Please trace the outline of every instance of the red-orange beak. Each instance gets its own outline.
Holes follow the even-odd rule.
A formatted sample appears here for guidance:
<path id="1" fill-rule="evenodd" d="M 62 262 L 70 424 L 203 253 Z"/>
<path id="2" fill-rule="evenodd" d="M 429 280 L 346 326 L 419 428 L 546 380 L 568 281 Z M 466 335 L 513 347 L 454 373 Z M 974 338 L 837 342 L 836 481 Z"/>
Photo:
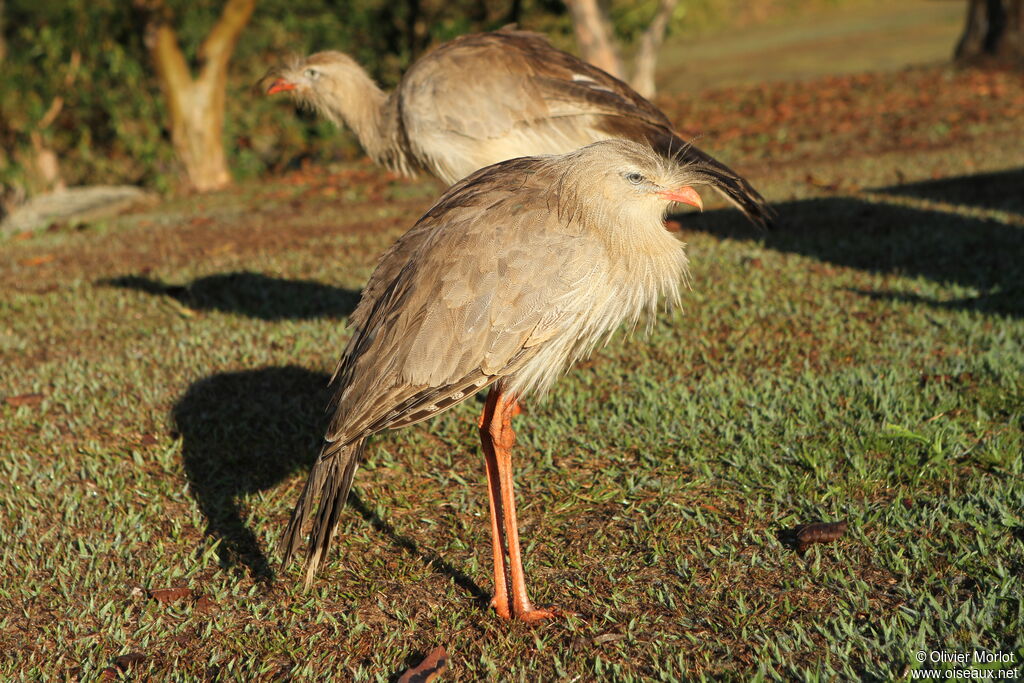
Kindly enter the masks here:
<path id="1" fill-rule="evenodd" d="M 267 90 L 267 95 L 275 94 L 275 93 L 293 90 L 297 87 L 294 84 L 282 78 L 277 78 L 270 86 Z"/>
<path id="2" fill-rule="evenodd" d="M 702 211 L 703 209 L 703 203 L 699 194 L 691 186 L 685 186 L 675 190 L 668 190 L 657 193 L 659 196 L 668 200 L 693 206 Z"/>

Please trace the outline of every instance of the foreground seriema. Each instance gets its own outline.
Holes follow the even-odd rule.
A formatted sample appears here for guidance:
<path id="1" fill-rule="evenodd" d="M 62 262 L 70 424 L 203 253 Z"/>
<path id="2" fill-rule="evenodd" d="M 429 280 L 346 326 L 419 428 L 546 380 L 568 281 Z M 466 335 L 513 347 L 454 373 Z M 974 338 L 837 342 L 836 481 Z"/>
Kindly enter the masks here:
<path id="1" fill-rule="evenodd" d="M 353 333 L 334 376 L 333 416 L 323 449 L 312 470 L 281 543 L 287 563 L 300 546 L 316 503 L 306 561 L 307 586 L 326 557 L 338 519 L 369 436 L 380 431 L 406 426 L 428 418 L 492 386 L 479 425 L 488 479 L 493 540 L 495 597 L 492 604 L 500 616 L 534 620 L 554 614 L 530 605 L 522 567 L 513 494 L 511 451 L 515 436 L 510 425 L 521 397 L 545 392 L 556 378 L 624 323 L 636 324 L 643 315 L 653 315 L 661 298 L 677 301 L 687 262 L 682 244 L 663 228 L 662 218 L 673 201 L 702 206 L 691 185 L 721 186 L 716 169 L 698 164 L 679 165 L 636 143 L 617 140 L 596 143 L 565 155 L 514 159 L 483 169 L 454 186 L 383 256 L 352 316 Z"/>

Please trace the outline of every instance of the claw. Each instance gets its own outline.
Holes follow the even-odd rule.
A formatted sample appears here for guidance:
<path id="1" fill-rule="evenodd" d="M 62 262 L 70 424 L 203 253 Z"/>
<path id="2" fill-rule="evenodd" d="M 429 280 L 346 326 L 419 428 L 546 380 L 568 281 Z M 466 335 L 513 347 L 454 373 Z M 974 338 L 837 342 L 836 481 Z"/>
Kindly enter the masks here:
<path id="1" fill-rule="evenodd" d="M 524 611 L 524 612 L 516 616 L 516 618 L 527 623 L 533 623 L 558 616 L 562 616 L 560 612 L 552 610 L 539 608 L 533 608 L 533 609 Z"/>
<path id="2" fill-rule="evenodd" d="M 497 596 L 493 596 L 490 602 L 490 607 L 494 609 L 500 618 L 507 620 L 513 618 L 509 609 L 507 599 L 500 601 Z"/>

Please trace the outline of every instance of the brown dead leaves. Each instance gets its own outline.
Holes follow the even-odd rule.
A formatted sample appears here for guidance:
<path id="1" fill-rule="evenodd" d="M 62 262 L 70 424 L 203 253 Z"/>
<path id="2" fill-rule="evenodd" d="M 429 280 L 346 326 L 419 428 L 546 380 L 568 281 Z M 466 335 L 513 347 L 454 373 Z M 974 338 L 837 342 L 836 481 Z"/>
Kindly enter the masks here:
<path id="1" fill-rule="evenodd" d="M 829 76 L 809 81 L 771 82 L 707 91 L 698 96 L 659 97 L 659 104 L 672 121 L 690 125 L 686 133 L 700 133 L 719 146 L 732 140 L 753 158 L 799 160 L 821 156 L 861 156 L 889 150 L 931 149 L 976 135 L 975 126 L 990 120 L 1012 120 L 1024 115 L 1024 81 L 1014 71 L 969 69 L 952 71 L 943 66 L 909 68 L 900 72 Z"/>
<path id="2" fill-rule="evenodd" d="M 435 648 L 416 666 L 404 672 L 398 680 L 398 683 L 427 683 L 434 680 L 447 669 L 448 657 L 444 646 L 440 645 Z"/>
<path id="3" fill-rule="evenodd" d="M 838 522 L 822 522 L 803 525 L 796 529 L 796 551 L 802 555 L 811 545 L 821 543 L 831 543 L 841 538 L 848 529 L 848 521 Z"/>
<path id="4" fill-rule="evenodd" d="M 8 405 L 13 407 L 32 406 L 38 405 L 45 398 L 44 394 L 38 393 L 28 393 L 19 395 L 5 397 L 4 402 Z"/>
<path id="5" fill-rule="evenodd" d="M 119 680 L 122 676 L 138 672 L 148 659 L 146 655 L 138 652 L 134 652 L 119 656 L 114 661 L 114 666 L 103 668 L 98 675 L 98 679 L 104 681 L 114 681 Z M 79 680 L 79 673 L 77 670 L 71 674 L 74 680 Z"/>
<path id="6" fill-rule="evenodd" d="M 20 260 L 18 264 L 29 267 L 38 266 L 49 263 L 55 260 L 56 256 L 52 254 L 50 254 L 32 257 Z"/>
<path id="7" fill-rule="evenodd" d="M 206 613 L 215 610 L 218 604 L 209 597 L 185 587 L 176 587 L 172 588 L 151 590 L 147 591 L 148 597 L 163 605 L 170 605 L 178 603 L 190 603 L 195 610 Z"/>

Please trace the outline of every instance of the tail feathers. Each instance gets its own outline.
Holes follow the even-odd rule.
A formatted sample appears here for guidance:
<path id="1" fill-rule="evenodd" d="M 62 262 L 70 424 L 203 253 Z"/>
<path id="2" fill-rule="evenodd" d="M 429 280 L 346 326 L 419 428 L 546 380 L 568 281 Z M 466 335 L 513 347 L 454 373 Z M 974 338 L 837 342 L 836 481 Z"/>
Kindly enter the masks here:
<path id="1" fill-rule="evenodd" d="M 750 221 L 762 229 L 770 229 L 775 222 L 776 213 L 761 194 L 754 189 L 747 180 L 725 165 L 692 144 L 684 142 L 679 138 L 674 136 L 671 140 L 667 141 L 663 139 L 653 143 L 667 156 L 674 157 L 684 163 L 694 163 L 702 165 L 715 174 L 715 189 L 745 214 Z"/>
<path id="2" fill-rule="evenodd" d="M 309 544 L 306 552 L 304 585 L 308 588 L 327 556 L 341 510 L 348 496 L 357 467 L 361 461 L 366 441 L 362 439 L 339 448 L 336 444 L 328 444 L 315 463 L 294 510 L 284 535 L 279 543 L 279 550 L 284 556 L 284 565 L 288 564 L 302 544 L 309 519 L 315 505 L 316 511 L 309 534 Z"/>

